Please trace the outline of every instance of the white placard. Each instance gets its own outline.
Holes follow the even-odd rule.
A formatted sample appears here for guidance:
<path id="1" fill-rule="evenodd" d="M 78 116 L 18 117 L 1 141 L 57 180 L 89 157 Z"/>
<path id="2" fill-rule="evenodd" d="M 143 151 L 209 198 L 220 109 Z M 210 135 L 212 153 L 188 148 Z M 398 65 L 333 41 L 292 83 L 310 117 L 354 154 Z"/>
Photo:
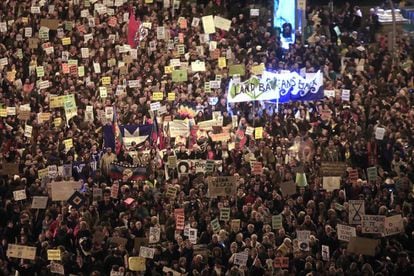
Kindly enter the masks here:
<path id="1" fill-rule="evenodd" d="M 93 63 L 94 71 L 95 73 L 100 74 L 101 72 L 101 68 L 99 63 Z"/>
<path id="2" fill-rule="evenodd" d="M 194 27 L 198 27 L 200 22 L 200 18 L 198 18 L 194 17 L 192 20 L 191 26 Z"/>
<path id="3" fill-rule="evenodd" d="M 378 140 L 383 140 L 385 133 L 385 129 L 380 127 L 377 127 L 375 131 L 375 138 Z"/>
<path id="4" fill-rule="evenodd" d="M 231 26 L 231 20 L 226 19 L 219 16 L 215 16 L 214 19 L 214 21 L 215 27 L 226 31 L 230 31 L 229 30 Z"/>
<path id="5" fill-rule="evenodd" d="M 329 261 L 330 257 L 330 255 L 329 246 L 325 245 L 322 245 L 322 251 L 321 253 L 323 262 L 324 261 Z"/>
<path id="6" fill-rule="evenodd" d="M 32 37 L 32 28 L 30 27 L 26 27 L 25 30 L 25 37 Z"/>
<path id="7" fill-rule="evenodd" d="M 82 58 L 89 58 L 89 48 L 81 48 L 81 54 Z"/>
<path id="8" fill-rule="evenodd" d="M 377 215 L 363 215 L 362 218 L 362 233 L 380 234 L 384 233 L 385 223 L 385 216 Z"/>
<path id="9" fill-rule="evenodd" d="M 253 127 L 248 126 L 246 129 L 245 134 L 251 136 L 253 135 L 254 129 Z"/>
<path id="10" fill-rule="evenodd" d="M 31 138 L 32 134 L 33 127 L 29 125 L 26 124 L 25 126 L 24 135 L 25 137 L 30 138 Z"/>
<path id="11" fill-rule="evenodd" d="M 364 200 L 349 200 L 349 224 L 361 224 L 362 220 L 362 216 L 365 215 L 365 207 Z"/>
<path id="12" fill-rule="evenodd" d="M 385 219 L 384 236 L 388 236 L 398 234 L 403 232 L 404 230 L 403 219 L 401 215 L 399 214 L 400 215 L 395 215 L 390 217 L 386 217 Z"/>
<path id="13" fill-rule="evenodd" d="M 165 39 L 165 27 L 163 26 L 159 26 L 161 27 L 157 27 L 157 38 L 158 40 L 162 40 Z"/>
<path id="14" fill-rule="evenodd" d="M 329 98 L 330 97 L 335 97 L 335 90 L 324 90 L 324 96 Z"/>
<path id="15" fill-rule="evenodd" d="M 151 248 L 143 246 L 141 246 L 140 249 L 139 256 L 145 258 L 153 259 L 155 251 L 155 248 Z"/>
<path id="16" fill-rule="evenodd" d="M 19 190 L 13 191 L 13 196 L 15 201 L 25 200 L 27 198 L 25 189 L 21 189 L 23 190 Z"/>
<path id="17" fill-rule="evenodd" d="M 205 62 L 197 60 L 197 61 L 192 62 L 191 64 L 191 68 L 192 72 L 202 72 L 206 71 L 205 64 Z"/>
<path id="18" fill-rule="evenodd" d="M 246 266 L 248 258 L 248 253 L 246 252 L 241 252 L 239 253 L 235 253 L 234 255 L 234 259 L 233 263 L 236 265 L 242 266 Z"/>
<path id="19" fill-rule="evenodd" d="M 337 232 L 338 240 L 349 242 L 351 239 L 351 237 L 356 237 L 356 228 L 354 227 L 345 225 L 337 224 Z"/>
<path id="20" fill-rule="evenodd" d="M 189 239 L 192 244 L 197 244 L 197 234 L 198 230 L 194 228 L 189 228 Z"/>
<path id="21" fill-rule="evenodd" d="M 342 101 L 350 101 L 350 90 L 346 89 L 343 89 L 342 92 L 341 97 Z"/>
<path id="22" fill-rule="evenodd" d="M 150 106 L 150 110 L 153 111 L 159 110 L 161 107 L 161 106 L 160 102 L 153 102 L 155 103 L 151 103 Z"/>
<path id="23" fill-rule="evenodd" d="M 158 243 L 160 241 L 160 237 L 161 229 L 158 227 L 150 227 L 149 236 L 149 242 L 150 244 L 154 243 Z"/>
<path id="24" fill-rule="evenodd" d="M 323 179 L 323 187 L 327 192 L 331 192 L 335 190 L 340 188 L 340 183 L 341 177 L 334 176 L 330 176 L 328 177 L 324 176 Z"/>
<path id="25" fill-rule="evenodd" d="M 258 9 L 250 9 L 250 16 L 259 16 L 260 12 L 260 10 Z"/>
<path id="26" fill-rule="evenodd" d="M 133 88 L 139 87 L 139 81 L 137 80 L 129 80 L 128 83 L 128 87 Z"/>

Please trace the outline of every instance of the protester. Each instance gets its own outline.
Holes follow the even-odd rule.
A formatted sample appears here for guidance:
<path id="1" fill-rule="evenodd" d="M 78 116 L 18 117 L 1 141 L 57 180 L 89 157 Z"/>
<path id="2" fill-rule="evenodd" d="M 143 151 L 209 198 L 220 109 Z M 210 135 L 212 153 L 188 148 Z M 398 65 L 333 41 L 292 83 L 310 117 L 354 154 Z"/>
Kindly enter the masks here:
<path id="1" fill-rule="evenodd" d="M 395 53 L 389 52 L 386 35 L 368 40 L 360 35 L 365 26 L 373 32 L 379 29 L 377 17 L 347 3 L 333 12 L 308 4 L 307 17 L 313 33 L 303 44 L 300 32 L 288 50 L 283 49 L 273 23 L 271 1 L 206 1 L 60 1 L 8 1 L 0 2 L 0 162 L 1 166 L 0 191 L 0 275 L 48 275 L 53 273 L 71 275 L 414 275 L 413 158 L 413 48 L 409 37 L 399 33 Z M 310 77 L 320 71 L 323 75 L 324 97 L 316 100 L 283 102 L 253 101 L 229 103 L 229 81 L 249 82 L 253 75 L 262 75 L 264 68 L 271 73 L 288 71 Z M 230 20 L 230 26 L 213 22 L 213 32 L 205 36 L 209 14 Z"/>

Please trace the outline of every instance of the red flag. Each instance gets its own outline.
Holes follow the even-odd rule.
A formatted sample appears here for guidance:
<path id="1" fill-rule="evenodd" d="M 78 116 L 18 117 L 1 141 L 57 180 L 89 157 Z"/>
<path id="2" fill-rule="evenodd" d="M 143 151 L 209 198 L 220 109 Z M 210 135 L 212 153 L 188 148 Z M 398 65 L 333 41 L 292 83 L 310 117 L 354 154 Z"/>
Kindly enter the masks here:
<path id="1" fill-rule="evenodd" d="M 120 131 L 116 110 L 114 107 L 114 116 L 113 129 L 115 141 L 115 153 L 118 154 L 119 154 L 122 148 L 122 135 Z"/>
<path id="2" fill-rule="evenodd" d="M 130 12 L 130 16 L 128 26 L 128 43 L 134 50 L 137 46 L 137 42 L 139 37 L 138 29 L 139 31 L 140 21 L 135 19 L 135 14 L 132 9 Z"/>

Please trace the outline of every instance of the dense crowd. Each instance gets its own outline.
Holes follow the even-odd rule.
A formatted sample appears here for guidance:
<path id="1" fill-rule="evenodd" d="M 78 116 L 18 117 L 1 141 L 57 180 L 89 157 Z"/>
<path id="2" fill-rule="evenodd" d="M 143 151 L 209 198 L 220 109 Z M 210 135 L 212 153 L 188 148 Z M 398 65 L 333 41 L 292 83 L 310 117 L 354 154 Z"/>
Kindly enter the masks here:
<path id="1" fill-rule="evenodd" d="M 414 86 L 413 59 L 414 50 L 409 36 L 398 33 L 395 51 L 390 52 L 386 36 L 378 34 L 379 26 L 375 11 L 365 14 L 347 3 L 333 10 L 308 5 L 306 12 L 307 26 L 305 34 L 297 33 L 296 42 L 287 49 L 280 47 L 279 31 L 273 27 L 271 1 L 255 1 L 143 1 L 60 0 L 34 1 L 9 0 L 0 2 L 0 162 L 2 167 L 0 179 L 0 275 L 48 275 L 52 273 L 74 275 L 413 275 L 414 242 L 413 191 L 414 142 L 413 138 L 414 110 L 411 104 Z M 252 75 L 252 68 L 263 63 L 267 71 L 323 72 L 326 98 L 315 102 L 293 102 L 276 105 L 268 102 L 226 103 L 230 65 L 245 64 L 244 81 Z M 112 143 L 104 140 L 104 130 L 111 129 L 116 140 L 124 125 L 151 126 L 151 132 L 142 143 Z M 209 14 L 232 20 L 228 31 L 217 28 L 215 33 L 205 36 L 202 22 L 194 21 Z M 231 181 L 235 188 L 225 196 L 212 196 L 208 183 L 221 177 Z M 175 120 L 190 122 L 189 134 L 171 139 L 168 123 Z M 146 167 L 137 180 L 126 173 L 119 177 L 112 175 L 114 163 L 124 168 Z M 55 200 L 57 195 L 75 182 L 76 190 L 70 200 Z M 128 20 L 136 20 L 140 26 L 132 41 L 128 34 Z M 165 112 L 153 112 L 155 92 L 162 92 L 160 103 Z M 192 72 L 189 65 L 196 60 L 205 61 L 205 71 Z M 203 133 L 198 124 L 211 120 L 222 122 Z M 214 160 L 213 170 L 199 169 L 195 162 Z M 172 75 L 178 68 L 188 72 L 187 79 L 178 81 Z M 49 197 L 46 206 L 34 208 L 34 199 Z M 264 129 L 260 137 L 245 133 L 249 127 Z M 229 132 L 229 139 L 213 141 L 212 136 Z M 178 166 L 183 159 L 190 167 L 187 172 Z M 219 80 L 215 89 L 204 84 Z M 328 177 L 333 177 L 333 188 L 328 188 Z M 63 183 L 62 190 L 53 190 L 55 184 Z M 389 217 L 398 227 L 390 230 Z M 178 59 L 178 66 L 170 67 L 172 59 Z M 251 9 L 259 9 L 259 16 L 251 14 Z M 365 219 L 381 220 L 368 225 Z M 218 64 L 224 56 L 226 64 Z"/>

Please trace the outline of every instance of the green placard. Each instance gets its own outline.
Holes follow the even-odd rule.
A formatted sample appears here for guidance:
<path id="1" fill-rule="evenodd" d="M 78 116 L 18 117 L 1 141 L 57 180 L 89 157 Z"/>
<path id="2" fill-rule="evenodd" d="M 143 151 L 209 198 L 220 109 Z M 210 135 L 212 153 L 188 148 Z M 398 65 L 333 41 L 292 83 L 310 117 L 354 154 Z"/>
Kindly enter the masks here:
<path id="1" fill-rule="evenodd" d="M 225 221 L 231 220 L 230 219 L 230 208 L 226 207 L 228 208 L 221 208 L 220 211 L 220 220 Z"/>
<path id="2" fill-rule="evenodd" d="M 368 169 L 367 167 L 367 172 L 368 180 L 371 181 L 376 181 L 377 177 L 377 168 L 375 167 L 369 167 Z"/>
<path id="3" fill-rule="evenodd" d="M 273 215 L 272 218 L 272 228 L 275 229 L 281 229 L 283 226 L 282 219 L 282 215 L 280 214 L 278 215 Z"/>
<path id="4" fill-rule="evenodd" d="M 176 70 L 172 71 L 172 81 L 175 82 L 186 82 L 188 79 L 187 70 L 181 69 L 180 70 Z"/>
<path id="5" fill-rule="evenodd" d="M 211 225 L 214 233 L 215 232 L 216 233 L 217 232 L 221 229 L 219 221 L 216 217 L 215 219 L 211 221 Z"/>
<path id="6" fill-rule="evenodd" d="M 245 74 L 245 68 L 244 64 L 239 64 L 235 65 L 230 65 L 229 68 L 229 74 L 230 76 L 237 75 L 244 76 Z"/>

